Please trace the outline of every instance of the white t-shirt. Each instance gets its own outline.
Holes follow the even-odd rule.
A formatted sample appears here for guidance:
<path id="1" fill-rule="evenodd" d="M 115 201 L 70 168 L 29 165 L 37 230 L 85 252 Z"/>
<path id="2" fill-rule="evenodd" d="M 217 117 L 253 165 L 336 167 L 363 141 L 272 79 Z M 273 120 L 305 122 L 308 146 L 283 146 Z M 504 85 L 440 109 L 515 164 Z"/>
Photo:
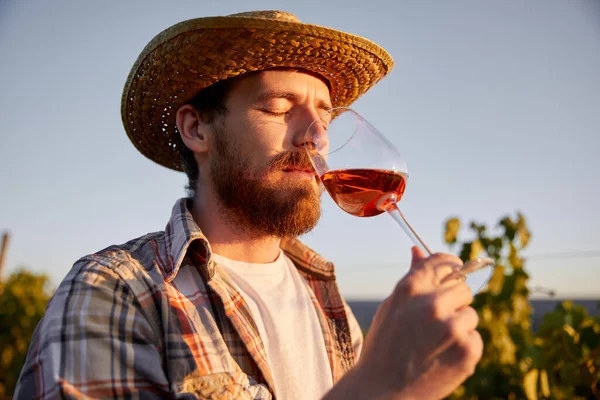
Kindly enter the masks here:
<path id="1" fill-rule="evenodd" d="M 225 269 L 228 275 L 240 289 L 243 297 L 250 309 L 265 347 L 273 377 L 278 400 L 302 400 L 321 399 L 332 387 L 332 375 L 318 318 L 306 286 L 291 260 L 281 251 L 276 261 L 264 264 L 255 264 L 231 260 L 216 254 L 212 256 L 214 261 Z"/>

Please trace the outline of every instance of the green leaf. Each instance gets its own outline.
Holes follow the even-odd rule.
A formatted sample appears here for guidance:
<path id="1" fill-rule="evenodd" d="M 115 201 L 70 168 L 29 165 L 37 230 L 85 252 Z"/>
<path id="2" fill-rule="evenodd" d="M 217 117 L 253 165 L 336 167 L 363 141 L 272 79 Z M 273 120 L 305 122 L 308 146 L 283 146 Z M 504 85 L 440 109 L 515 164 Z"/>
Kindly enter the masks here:
<path id="1" fill-rule="evenodd" d="M 489 282 L 488 283 L 488 292 L 492 294 L 497 295 L 501 292 L 504 284 L 505 278 L 505 267 L 501 265 L 497 265 L 493 272 Z"/>
<path id="2" fill-rule="evenodd" d="M 448 219 L 445 224 L 445 242 L 448 244 L 452 244 L 456 243 L 459 230 L 461 225 L 459 219 L 455 217 Z"/>
<path id="3" fill-rule="evenodd" d="M 571 325 L 565 325 L 564 324 L 563 329 L 569 336 L 574 338 L 578 337 L 578 333 L 575 330 Z"/>
<path id="4" fill-rule="evenodd" d="M 510 218 L 511 217 L 505 217 L 500 221 L 499 226 L 500 226 L 504 228 L 504 236 L 506 236 L 508 240 L 512 242 L 515 239 L 517 228 L 515 224 Z"/>
<path id="5" fill-rule="evenodd" d="M 593 349 L 600 348 L 600 324 L 590 319 L 588 321 L 589 325 L 580 330 L 580 343 L 584 346 L 591 350 Z"/>
<path id="6" fill-rule="evenodd" d="M 472 242 L 469 257 L 470 260 L 476 259 L 484 249 L 482 245 L 480 240 L 476 240 Z"/>
<path id="7" fill-rule="evenodd" d="M 510 243 L 509 262 L 511 266 L 515 269 L 521 269 L 523 266 L 523 261 L 521 257 L 519 257 L 518 252 L 516 248 L 513 243 Z"/>
<path id="8" fill-rule="evenodd" d="M 550 397 L 551 393 L 550 391 L 550 387 L 548 378 L 548 374 L 546 370 L 542 370 L 540 373 L 540 389 L 542 394 L 545 398 Z"/>
<path id="9" fill-rule="evenodd" d="M 539 333 L 541 337 L 546 337 L 550 338 L 554 332 L 562 328 L 564 324 L 564 314 L 560 311 L 554 311 L 544 315 L 540 326 Z"/>
<path id="10" fill-rule="evenodd" d="M 528 400 L 538 400 L 537 393 L 537 385 L 539 373 L 538 369 L 532 369 L 525 375 L 523 383 L 524 388 L 526 396 Z"/>
<path id="11" fill-rule="evenodd" d="M 520 244 L 521 249 L 526 248 L 531 238 L 531 234 L 528 229 L 525 218 L 521 213 L 518 213 L 517 229 L 518 237 Z"/>
<path id="12" fill-rule="evenodd" d="M 468 243 L 463 243 L 463 245 L 460 253 L 459 256 L 460 259 L 465 262 L 469 260 L 470 259 L 472 244 L 471 242 L 466 242 Z"/>
<path id="13" fill-rule="evenodd" d="M 478 237 L 483 237 L 486 231 L 486 227 L 483 225 L 478 224 L 474 222 L 472 222 L 470 227 L 471 227 L 472 230 L 474 230 Z"/>

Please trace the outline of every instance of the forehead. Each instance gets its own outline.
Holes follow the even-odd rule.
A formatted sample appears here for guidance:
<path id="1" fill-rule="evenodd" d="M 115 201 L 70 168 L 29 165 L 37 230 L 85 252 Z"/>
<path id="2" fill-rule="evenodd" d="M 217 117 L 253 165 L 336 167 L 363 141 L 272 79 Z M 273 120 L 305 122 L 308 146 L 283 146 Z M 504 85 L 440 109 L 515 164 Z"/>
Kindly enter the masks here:
<path id="1" fill-rule="evenodd" d="M 322 77 L 316 74 L 301 70 L 284 69 L 280 70 L 270 70 L 253 73 L 240 78 L 232 88 L 231 93 L 257 98 L 266 92 L 289 92 L 303 97 L 308 96 L 314 97 L 316 101 L 321 101 L 330 103 L 330 92 L 328 82 Z"/>

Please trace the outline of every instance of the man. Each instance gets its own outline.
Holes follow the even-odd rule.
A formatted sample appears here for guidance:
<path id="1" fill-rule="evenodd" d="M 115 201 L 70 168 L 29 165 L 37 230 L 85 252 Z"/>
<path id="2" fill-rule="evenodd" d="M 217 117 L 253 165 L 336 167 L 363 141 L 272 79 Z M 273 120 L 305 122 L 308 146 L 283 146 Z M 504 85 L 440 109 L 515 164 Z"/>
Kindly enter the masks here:
<path id="1" fill-rule="evenodd" d="M 49 398 L 374 399 L 438 399 L 451 393 L 473 370 L 482 353 L 482 342 L 476 330 L 477 314 L 469 305 L 473 297 L 462 280 L 441 281 L 462 263 L 455 256 L 439 254 L 427 257 L 415 247 L 411 269 L 378 311 L 363 347 L 361 330 L 336 287 L 334 267 L 295 238 L 315 227 L 319 217 L 320 188 L 303 146 L 306 129 L 315 118 L 332 107 L 349 105 L 391 70 L 392 60 L 382 48 L 364 39 L 331 29 L 303 24 L 290 14 L 264 11 L 186 21 L 165 30 L 146 46 L 130 73 L 122 98 L 123 123 L 131 140 L 144 155 L 163 166 L 187 172 L 191 197 L 177 201 L 166 229 L 80 259 L 62 282 L 35 334 L 15 398 Z"/>

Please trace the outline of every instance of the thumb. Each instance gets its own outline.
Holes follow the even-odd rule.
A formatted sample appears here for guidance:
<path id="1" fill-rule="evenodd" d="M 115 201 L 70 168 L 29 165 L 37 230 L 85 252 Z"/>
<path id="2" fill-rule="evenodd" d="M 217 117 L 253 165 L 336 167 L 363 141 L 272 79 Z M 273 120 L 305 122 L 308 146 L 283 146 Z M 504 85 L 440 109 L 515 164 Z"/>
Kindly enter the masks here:
<path id="1" fill-rule="evenodd" d="M 419 247 L 414 245 L 411 249 L 412 258 L 411 265 L 410 269 L 413 270 L 420 261 L 426 258 L 427 258 L 427 256 L 423 250 Z"/>

